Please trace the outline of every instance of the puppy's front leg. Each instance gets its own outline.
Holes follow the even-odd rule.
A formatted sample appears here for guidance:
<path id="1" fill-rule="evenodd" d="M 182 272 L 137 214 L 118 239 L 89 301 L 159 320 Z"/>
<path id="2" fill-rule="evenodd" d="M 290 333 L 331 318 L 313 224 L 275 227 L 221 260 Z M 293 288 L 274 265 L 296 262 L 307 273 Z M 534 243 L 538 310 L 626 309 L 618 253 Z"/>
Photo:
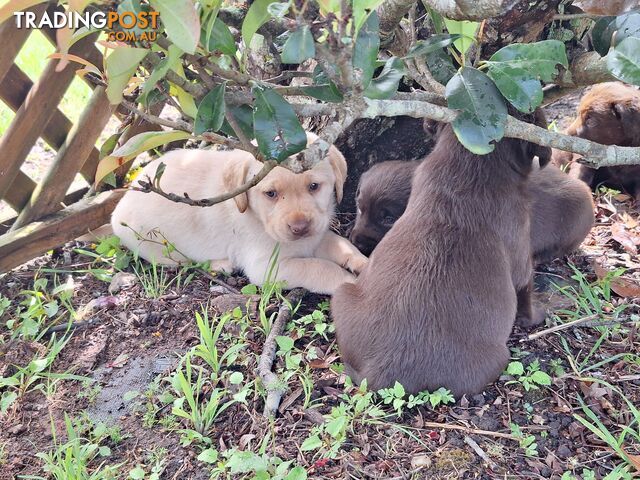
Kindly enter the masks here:
<path id="1" fill-rule="evenodd" d="M 533 289 L 533 279 L 532 277 L 529 283 L 517 291 L 517 305 L 516 324 L 517 324 L 523 327 L 531 327 L 539 324 L 544 321 L 546 314 L 544 310 L 536 306 L 532 305 L 531 296 Z"/>
<path id="2" fill-rule="evenodd" d="M 294 288 L 301 287 L 313 292 L 323 294 L 333 294 L 339 285 L 346 283 L 351 283 L 355 282 L 355 277 L 350 273 L 335 263 L 324 259 L 316 258 L 287 258 L 279 262 L 277 279 L 287 281 L 287 288 Z"/>
<path id="3" fill-rule="evenodd" d="M 329 231 L 324 236 L 316 252 L 317 257 L 329 260 L 357 274 L 361 272 L 368 263 L 368 258 L 361 253 L 350 241 L 338 235 L 333 232 Z"/>

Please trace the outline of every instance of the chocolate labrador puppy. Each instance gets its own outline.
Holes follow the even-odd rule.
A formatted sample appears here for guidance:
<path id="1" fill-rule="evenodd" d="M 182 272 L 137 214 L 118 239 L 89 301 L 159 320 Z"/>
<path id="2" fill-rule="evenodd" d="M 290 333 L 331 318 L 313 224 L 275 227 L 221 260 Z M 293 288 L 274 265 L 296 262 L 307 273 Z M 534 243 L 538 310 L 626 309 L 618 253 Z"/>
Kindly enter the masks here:
<path id="1" fill-rule="evenodd" d="M 443 130 L 432 153 L 417 167 L 407 208 L 373 252 L 369 263 L 354 284 L 342 284 L 333 295 L 332 308 L 339 348 L 348 373 L 356 383 L 366 378 L 372 390 L 388 387 L 399 381 L 409 393 L 446 387 L 456 396 L 477 393 L 500 375 L 510 358 L 506 343 L 516 319 L 525 326 L 542 322 L 541 311 L 532 312 L 531 299 L 532 268 L 530 252 L 528 178 L 534 157 L 538 156 L 543 167 L 550 160 L 551 150 L 516 139 L 502 139 L 491 154 L 480 157 L 466 150 L 458 141 L 451 127 L 447 125 Z"/>
<path id="2" fill-rule="evenodd" d="M 577 110 L 578 116 L 565 132 L 569 135 L 576 136 L 607 145 L 614 145 L 635 147 L 640 146 L 640 91 L 632 87 L 619 82 L 610 82 L 595 85 L 582 98 Z M 571 166 L 570 174 L 584 181 L 592 188 L 602 184 L 618 189 L 625 190 L 635 198 L 636 202 L 640 202 L 640 165 L 606 167 L 595 169 L 574 162 Z M 564 158 L 560 153 L 557 158 Z M 561 159 L 558 163 L 564 163 Z"/>
<path id="3" fill-rule="evenodd" d="M 531 210 L 531 246 L 535 263 L 545 262 L 569 253 L 577 248 L 593 226 L 594 220 L 593 201 L 588 187 L 582 182 L 570 177 L 555 166 L 549 164 L 547 167 L 533 171 L 528 182 L 532 205 Z M 419 161 L 386 161 L 375 165 L 361 176 L 357 192 L 357 215 L 350 237 L 351 242 L 365 255 L 370 255 L 375 247 L 405 210 L 411 191 L 410 185 Z"/>

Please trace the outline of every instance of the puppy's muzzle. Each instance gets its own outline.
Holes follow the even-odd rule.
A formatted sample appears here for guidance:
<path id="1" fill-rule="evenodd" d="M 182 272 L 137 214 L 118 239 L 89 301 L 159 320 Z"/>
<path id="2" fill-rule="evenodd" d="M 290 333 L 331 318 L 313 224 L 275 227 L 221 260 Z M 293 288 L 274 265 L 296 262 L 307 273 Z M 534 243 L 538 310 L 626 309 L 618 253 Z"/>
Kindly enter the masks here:
<path id="1" fill-rule="evenodd" d="M 360 252 L 366 256 L 370 255 L 380 240 L 380 238 L 374 238 L 364 233 L 354 231 L 350 236 L 350 240 L 354 246 L 356 246 Z"/>
<path id="2" fill-rule="evenodd" d="M 288 222 L 288 226 L 290 230 L 294 237 L 301 238 L 305 237 L 305 236 L 309 235 L 311 228 L 311 222 L 307 219 L 296 219 Z"/>

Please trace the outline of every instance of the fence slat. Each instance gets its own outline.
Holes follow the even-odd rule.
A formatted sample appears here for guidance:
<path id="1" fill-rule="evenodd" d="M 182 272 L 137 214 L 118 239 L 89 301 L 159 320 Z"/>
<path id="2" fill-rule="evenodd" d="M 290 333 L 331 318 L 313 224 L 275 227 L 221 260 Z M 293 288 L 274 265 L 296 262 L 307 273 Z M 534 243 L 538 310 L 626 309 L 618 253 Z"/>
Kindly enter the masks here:
<path id="1" fill-rule="evenodd" d="M 104 127 L 107 123 L 116 106 L 109 103 L 104 87 L 96 87 L 89 103 L 82 113 L 78 121 L 69 134 L 65 143 L 59 150 L 55 160 L 33 193 L 30 200 L 20 213 L 12 228 L 13 231 L 31 222 L 58 210 L 67 190 L 72 183 L 76 174 L 93 148 Z"/>
<path id="2" fill-rule="evenodd" d="M 2 55 L 0 55 L 0 82 L 13 64 L 14 60 L 20 51 L 32 31 L 26 28 L 18 29 L 13 18 L 11 18 L 0 24 L 0 44 L 2 47 Z M 40 19 L 47 6 L 47 3 L 34 6 L 28 10 L 36 13 L 36 19 Z"/>
<path id="3" fill-rule="evenodd" d="M 44 219 L 3 235 L 0 239 L 0 273 L 5 272 L 45 252 L 104 224 L 108 222 L 110 213 L 124 193 L 124 190 L 117 190 L 103 193 L 91 199 L 78 202 Z"/>
<path id="4" fill-rule="evenodd" d="M 57 106 L 75 75 L 76 66 L 68 65 L 60 72 L 54 72 L 58 60 L 50 60 L 38 81 L 31 90 L 27 98 L 17 112 L 12 122 L 0 141 L 0 197 L 4 197 L 4 195 L 15 178 L 20 167 L 33 145 L 41 134 L 55 111 Z M 82 56 L 87 48 L 93 47 L 96 38 L 96 34 L 83 38 L 70 49 L 71 53 Z"/>
<path id="5" fill-rule="evenodd" d="M 0 84 L 0 97 L 14 112 L 18 110 L 27 97 L 30 90 L 33 86 L 33 82 L 29 78 L 19 67 L 13 65 L 7 73 L 4 79 Z M 64 143 L 68 133 L 71 129 L 73 125 L 71 121 L 57 108 L 52 117 L 46 126 L 41 136 L 53 149 L 58 150 Z M 93 148 L 82 168 L 80 172 L 89 183 L 93 182 L 97 165 L 99 161 L 99 152 L 97 148 Z"/>
<path id="6" fill-rule="evenodd" d="M 11 207 L 17 211 L 20 211 L 26 204 L 29 200 L 31 194 L 34 190 L 37 184 L 28 176 L 24 172 L 19 171 L 10 187 L 7 191 L 4 199 Z"/>
<path id="7" fill-rule="evenodd" d="M 6 212 L 0 215 L 0 236 L 4 234 L 9 231 L 11 227 L 17 218 L 16 214 L 12 212 Z M 86 195 L 89 190 L 89 187 L 82 187 L 78 189 L 73 191 L 66 195 L 63 201 L 65 206 L 74 204 L 82 199 Z"/>

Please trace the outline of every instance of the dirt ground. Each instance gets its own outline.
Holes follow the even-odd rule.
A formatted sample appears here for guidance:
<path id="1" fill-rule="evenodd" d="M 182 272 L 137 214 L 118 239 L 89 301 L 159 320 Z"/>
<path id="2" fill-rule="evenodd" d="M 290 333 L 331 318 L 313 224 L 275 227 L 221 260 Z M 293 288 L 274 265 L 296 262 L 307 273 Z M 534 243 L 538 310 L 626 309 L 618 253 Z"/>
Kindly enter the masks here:
<path id="1" fill-rule="evenodd" d="M 215 478 L 298 479 L 430 479 L 493 478 L 632 479 L 640 470 L 640 344 L 636 331 L 640 320 L 640 231 L 638 210 L 624 194 L 605 190 L 595 195 L 598 222 L 577 253 L 536 268 L 536 297 L 548 310 L 546 325 L 527 332 L 516 327 L 511 338 L 512 363 L 496 383 L 479 395 L 446 404 L 446 394 L 411 399 L 397 389 L 373 395 L 350 385 L 342 370 L 325 298 L 307 294 L 279 340 L 275 369 L 285 390 L 276 419 L 262 417 L 266 393 L 255 375 L 267 328 L 281 302 L 267 293 L 255 292 L 243 277 L 212 277 L 197 270 L 153 270 L 107 242 L 91 245 L 72 242 L 0 278 L 0 480 L 35 474 L 47 478 L 123 478 L 202 479 Z M 223 321 L 217 338 L 210 339 L 198 328 L 197 319 L 211 323 L 208 333 Z M 575 99 L 549 110 L 549 120 L 567 121 L 559 116 Z M 78 327 L 66 332 L 70 318 Z M 548 328 L 565 325 L 556 332 Z"/>

